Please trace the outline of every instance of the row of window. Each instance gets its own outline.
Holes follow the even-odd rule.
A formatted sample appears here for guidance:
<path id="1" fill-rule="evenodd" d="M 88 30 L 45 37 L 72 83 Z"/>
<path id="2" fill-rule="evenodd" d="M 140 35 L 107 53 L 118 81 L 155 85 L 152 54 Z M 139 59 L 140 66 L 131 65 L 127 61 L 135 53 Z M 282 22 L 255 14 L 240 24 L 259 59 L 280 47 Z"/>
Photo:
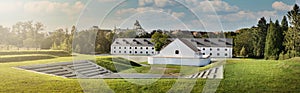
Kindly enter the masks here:
<path id="1" fill-rule="evenodd" d="M 142 51 L 140 51 L 140 55 L 141 54 L 145 53 Z M 135 54 L 139 53 L 137 52 L 139 51 L 134 51 Z M 149 52 L 148 51 L 144 52 L 147 54 L 149 54 Z M 123 52 L 122 51 L 118 51 L 118 53 L 122 53 Z M 124 54 L 125 53 L 126 55 L 127 51 L 123 51 Z M 129 51 L 129 54 L 132 54 L 132 51 Z M 154 54 L 154 52 L 150 52 L 153 54 Z M 116 51 L 113 52 L 116 53 Z"/>
<path id="2" fill-rule="evenodd" d="M 146 49 L 150 49 L 154 50 L 154 48 L 152 47 L 147 48 L 149 47 L 144 48 Z M 138 49 L 138 47 L 134 47 L 134 49 Z M 122 49 L 122 47 L 117 47 L 120 49 Z M 129 47 L 129 49 L 132 49 L 132 47 Z M 140 47 L 140 49 L 143 49 L 143 47 Z M 113 48 L 116 49 L 116 47 Z M 126 49 L 126 47 L 123 48 Z"/>
<path id="3" fill-rule="evenodd" d="M 218 49 L 217 47 L 217 51 L 220 51 L 219 47 Z M 226 51 L 228 51 L 228 49 L 223 49 Z M 210 48 L 210 51 L 212 51 L 212 48 Z M 201 49 L 204 50 L 205 50 L 205 48 Z"/>
<path id="4" fill-rule="evenodd" d="M 224 56 L 228 56 L 227 52 L 226 54 L 225 52 Z M 217 53 L 217 56 L 220 56 L 220 53 Z M 204 52 L 202 55 L 206 55 Z M 211 52 L 210 55 L 213 55 Z"/>

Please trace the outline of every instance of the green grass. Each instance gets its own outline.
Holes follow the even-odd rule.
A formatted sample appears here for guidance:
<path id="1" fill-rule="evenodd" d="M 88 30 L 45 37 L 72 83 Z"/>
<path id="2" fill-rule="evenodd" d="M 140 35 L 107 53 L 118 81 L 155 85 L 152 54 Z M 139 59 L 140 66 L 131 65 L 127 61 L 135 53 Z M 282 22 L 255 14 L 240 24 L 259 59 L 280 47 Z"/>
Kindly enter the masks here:
<path id="1" fill-rule="evenodd" d="M 202 67 L 192 66 L 188 66 L 172 65 L 164 65 L 158 64 L 150 65 L 146 63 L 148 62 L 141 62 L 141 64 L 144 64 L 149 66 L 144 66 L 132 68 L 121 72 L 128 73 L 146 73 L 157 74 L 161 74 L 163 70 L 164 71 L 163 73 L 167 75 L 184 76 L 188 76 L 192 74 L 194 74 L 198 72 L 206 70 L 215 66 L 218 65 L 222 64 L 222 62 L 215 62 L 206 66 Z M 163 69 L 164 68 L 166 69 Z"/>
<path id="2" fill-rule="evenodd" d="M 238 60 L 231 60 L 226 64 L 225 71 L 225 79 L 222 80 L 220 85 L 219 88 L 218 92 L 234 92 L 238 93 L 245 92 L 259 93 L 264 92 L 276 92 L 280 93 L 285 92 L 300 92 L 300 58 L 294 58 L 294 59 L 282 61 L 267 60 L 256 60 L 252 59 Z M 298 61 L 293 61 L 293 60 L 297 60 Z"/>
<path id="3" fill-rule="evenodd" d="M 120 57 L 97 57 L 95 63 L 97 64 L 114 72 L 121 72 L 121 71 L 136 67 L 140 67 L 141 65 L 130 60 L 125 59 Z"/>
<path id="4" fill-rule="evenodd" d="M 249 59 L 232 60 L 228 60 L 225 66 L 225 78 L 221 82 L 217 92 L 236 93 L 240 93 L 249 92 L 253 93 L 270 92 L 297 92 L 299 93 L 300 89 L 300 58 L 295 58 L 287 60 L 281 61 Z M 56 62 L 65 62 L 74 60 L 72 57 L 57 57 L 57 58 L 38 60 L 25 61 L 5 63 L 0 63 L 0 80 L 2 81 L 0 84 L 0 92 L 8 93 L 9 92 L 13 93 L 20 92 L 62 92 L 66 93 L 83 92 L 77 79 L 70 79 L 47 75 L 35 73 L 14 68 L 12 67 L 28 65 L 51 63 Z M 105 82 L 109 85 L 111 89 L 118 93 L 138 92 L 153 93 L 159 93 L 168 92 L 168 91 L 176 81 L 178 79 L 160 79 L 152 84 L 144 85 L 140 85 L 132 83 L 123 79 L 104 79 L 104 82 L 96 82 L 100 79 L 90 79 L 87 81 L 90 81 L 99 86 L 99 87 L 94 90 L 85 90 L 88 92 L 92 92 L 98 90 L 103 92 L 102 88 L 98 88 Z M 191 92 L 197 93 L 201 92 L 205 84 L 206 79 L 197 79 L 196 84 Z M 176 88 L 176 92 L 182 92 L 187 85 L 183 84 Z M 133 79 L 143 82 L 154 80 L 155 79 Z M 180 67 L 169 65 L 168 68 L 178 68 Z M 188 79 L 184 79 L 183 82 L 191 82 L 192 80 Z M 127 63 L 118 62 L 118 64 L 125 64 Z M 110 61 L 110 59 L 106 57 L 105 61 L 106 60 Z M 206 69 L 210 66 L 202 68 L 202 69 Z M 89 88 L 93 88 L 96 86 L 92 86 Z M 99 58 L 105 58 L 104 56 Z M 140 71 L 146 71 L 145 69 Z"/>
<path id="5" fill-rule="evenodd" d="M 44 54 L 56 56 L 63 57 L 69 56 L 71 55 L 67 52 L 60 50 L 25 50 L 17 51 L 15 50 L 3 51 L 4 50 L 0 51 L 0 56 L 11 55 L 24 55 L 39 54 Z"/>

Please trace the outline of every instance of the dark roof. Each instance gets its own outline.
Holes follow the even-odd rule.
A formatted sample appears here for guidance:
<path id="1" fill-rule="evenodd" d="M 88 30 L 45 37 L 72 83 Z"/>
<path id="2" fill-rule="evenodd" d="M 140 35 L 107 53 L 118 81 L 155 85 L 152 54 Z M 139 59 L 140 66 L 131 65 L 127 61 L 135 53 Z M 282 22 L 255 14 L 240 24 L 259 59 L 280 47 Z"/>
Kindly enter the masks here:
<path id="1" fill-rule="evenodd" d="M 152 46 L 155 44 L 153 43 L 152 43 L 150 38 L 116 38 L 112 44 L 114 46 L 120 45 L 123 46 Z"/>
<path id="2" fill-rule="evenodd" d="M 180 38 L 180 40 L 191 48 L 190 46 L 194 46 L 196 45 L 198 47 L 233 47 L 233 39 L 229 38 Z M 112 44 L 114 46 L 154 46 L 154 43 L 151 42 L 151 38 L 116 38 Z M 172 41 L 176 40 L 174 39 L 176 38 L 170 38 L 167 40 Z"/>
<path id="3" fill-rule="evenodd" d="M 197 49 L 196 44 L 194 44 L 187 39 L 177 38 L 186 45 L 195 52 L 198 52 L 198 47 Z"/>

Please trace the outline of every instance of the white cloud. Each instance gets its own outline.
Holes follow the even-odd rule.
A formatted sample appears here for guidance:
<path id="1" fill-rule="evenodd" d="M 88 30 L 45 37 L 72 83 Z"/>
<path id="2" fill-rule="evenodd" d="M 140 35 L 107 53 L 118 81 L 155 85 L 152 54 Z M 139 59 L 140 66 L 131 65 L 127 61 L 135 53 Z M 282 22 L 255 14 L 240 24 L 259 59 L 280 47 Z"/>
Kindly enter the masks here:
<path id="1" fill-rule="evenodd" d="M 168 3 L 169 5 L 169 0 L 154 0 L 155 5 L 159 7 L 163 7 L 167 5 Z"/>
<path id="2" fill-rule="evenodd" d="M 291 10 L 293 6 L 292 5 L 288 5 L 280 1 L 276 1 L 272 4 L 272 8 L 275 8 L 273 9 L 283 11 L 287 10 Z"/>
<path id="3" fill-rule="evenodd" d="M 82 2 L 78 1 L 77 2 L 73 4 L 65 2 L 65 3 L 58 2 L 44 1 L 32 1 L 34 2 L 29 2 L 24 4 L 24 11 L 27 13 L 41 13 L 39 14 L 45 13 L 49 14 L 56 13 L 64 13 L 71 16 L 72 15 L 78 14 L 84 7 L 84 4 Z"/>
<path id="4" fill-rule="evenodd" d="M 179 18 L 186 16 L 185 15 L 185 13 L 183 12 L 174 12 L 173 11 L 172 16 Z"/>
<path id="5" fill-rule="evenodd" d="M 109 3 L 118 1 L 122 1 L 120 0 L 97 0 L 98 2 L 103 3 Z"/>
<path id="6" fill-rule="evenodd" d="M 147 11 L 159 11 L 160 12 L 164 10 L 162 9 L 161 9 L 150 7 L 140 7 L 136 8 L 131 8 L 121 9 L 117 11 L 116 12 L 117 15 L 121 15 L 122 17 L 123 14 L 127 14 L 140 13 Z"/>
<path id="7" fill-rule="evenodd" d="M 210 0 L 212 1 L 205 0 L 198 2 L 200 1 L 194 0 L 185 0 L 185 1 L 191 8 L 192 6 L 194 11 L 195 10 L 199 12 L 220 12 L 218 11 L 227 12 L 235 12 L 239 10 L 239 7 L 230 5 L 226 2 L 221 0 Z"/>
<path id="8" fill-rule="evenodd" d="M 1 13 L 14 12 L 18 11 L 20 8 L 21 10 L 21 8 L 23 4 L 22 2 L 1 2 L 0 5 L 0 11 Z"/>
<path id="9" fill-rule="evenodd" d="M 145 6 L 147 4 L 153 3 L 153 0 L 139 0 L 138 3 L 139 1 L 139 6 Z"/>
<path id="10" fill-rule="evenodd" d="M 232 22 L 236 22 L 248 20 L 255 20 L 261 17 L 272 18 L 273 18 L 277 16 L 277 12 L 275 11 L 262 11 L 256 12 L 242 11 L 238 11 L 240 12 L 224 15 L 222 15 L 220 16 L 222 20 Z"/>

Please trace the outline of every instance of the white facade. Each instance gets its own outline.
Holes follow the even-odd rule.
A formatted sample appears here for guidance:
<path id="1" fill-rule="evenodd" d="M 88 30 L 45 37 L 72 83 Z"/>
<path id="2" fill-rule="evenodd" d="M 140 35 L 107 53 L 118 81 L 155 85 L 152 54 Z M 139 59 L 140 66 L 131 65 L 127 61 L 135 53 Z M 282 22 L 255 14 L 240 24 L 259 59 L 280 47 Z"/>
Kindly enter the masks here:
<path id="1" fill-rule="evenodd" d="M 154 55 L 158 54 L 158 53 L 154 48 L 154 43 L 152 43 L 150 38 L 117 38 L 113 43 L 111 46 L 111 50 L 110 53 L 114 55 Z M 196 46 L 197 50 L 200 50 L 199 54 L 208 56 L 209 54 L 211 58 L 231 58 L 233 57 L 232 52 L 233 52 L 232 43 L 232 39 L 223 39 L 221 40 L 217 38 L 205 39 L 186 38 L 182 39 L 184 40 L 191 43 L 195 46 Z M 194 57 L 195 55 L 190 48 L 189 49 L 186 45 L 176 41 L 175 43 L 171 43 L 171 46 L 166 46 L 171 48 L 165 48 L 159 52 L 160 53 L 162 53 L 159 55 L 174 56 Z M 180 50 L 185 50 L 183 51 L 179 51 L 179 54 L 175 55 L 173 54 L 175 49 Z M 174 39 L 170 39 L 168 40 L 175 41 Z M 173 50 L 168 50 L 168 49 L 172 49 Z"/>
<path id="2" fill-rule="evenodd" d="M 210 63 L 210 58 L 202 58 L 202 54 L 201 54 L 199 49 L 197 49 L 196 45 L 194 45 L 190 42 L 186 40 L 182 39 L 176 39 L 160 51 L 160 54 L 149 57 L 148 58 L 148 63 L 151 64 L 164 64 L 181 65 L 199 66 L 204 66 Z"/>
<path id="3" fill-rule="evenodd" d="M 155 54 L 155 50 L 154 50 L 153 46 L 111 46 L 111 54 L 124 55 L 153 55 Z"/>
<path id="4" fill-rule="evenodd" d="M 188 46 L 178 39 L 175 40 L 160 51 L 160 52 L 161 53 L 156 56 L 172 57 L 187 57 L 192 58 L 196 57 L 198 58 L 199 56 L 198 49 L 193 50 L 193 49 Z"/>
<path id="5" fill-rule="evenodd" d="M 210 55 L 210 57 L 215 58 L 232 58 L 232 47 L 198 47 L 199 50 L 201 50 L 202 55 Z"/>

